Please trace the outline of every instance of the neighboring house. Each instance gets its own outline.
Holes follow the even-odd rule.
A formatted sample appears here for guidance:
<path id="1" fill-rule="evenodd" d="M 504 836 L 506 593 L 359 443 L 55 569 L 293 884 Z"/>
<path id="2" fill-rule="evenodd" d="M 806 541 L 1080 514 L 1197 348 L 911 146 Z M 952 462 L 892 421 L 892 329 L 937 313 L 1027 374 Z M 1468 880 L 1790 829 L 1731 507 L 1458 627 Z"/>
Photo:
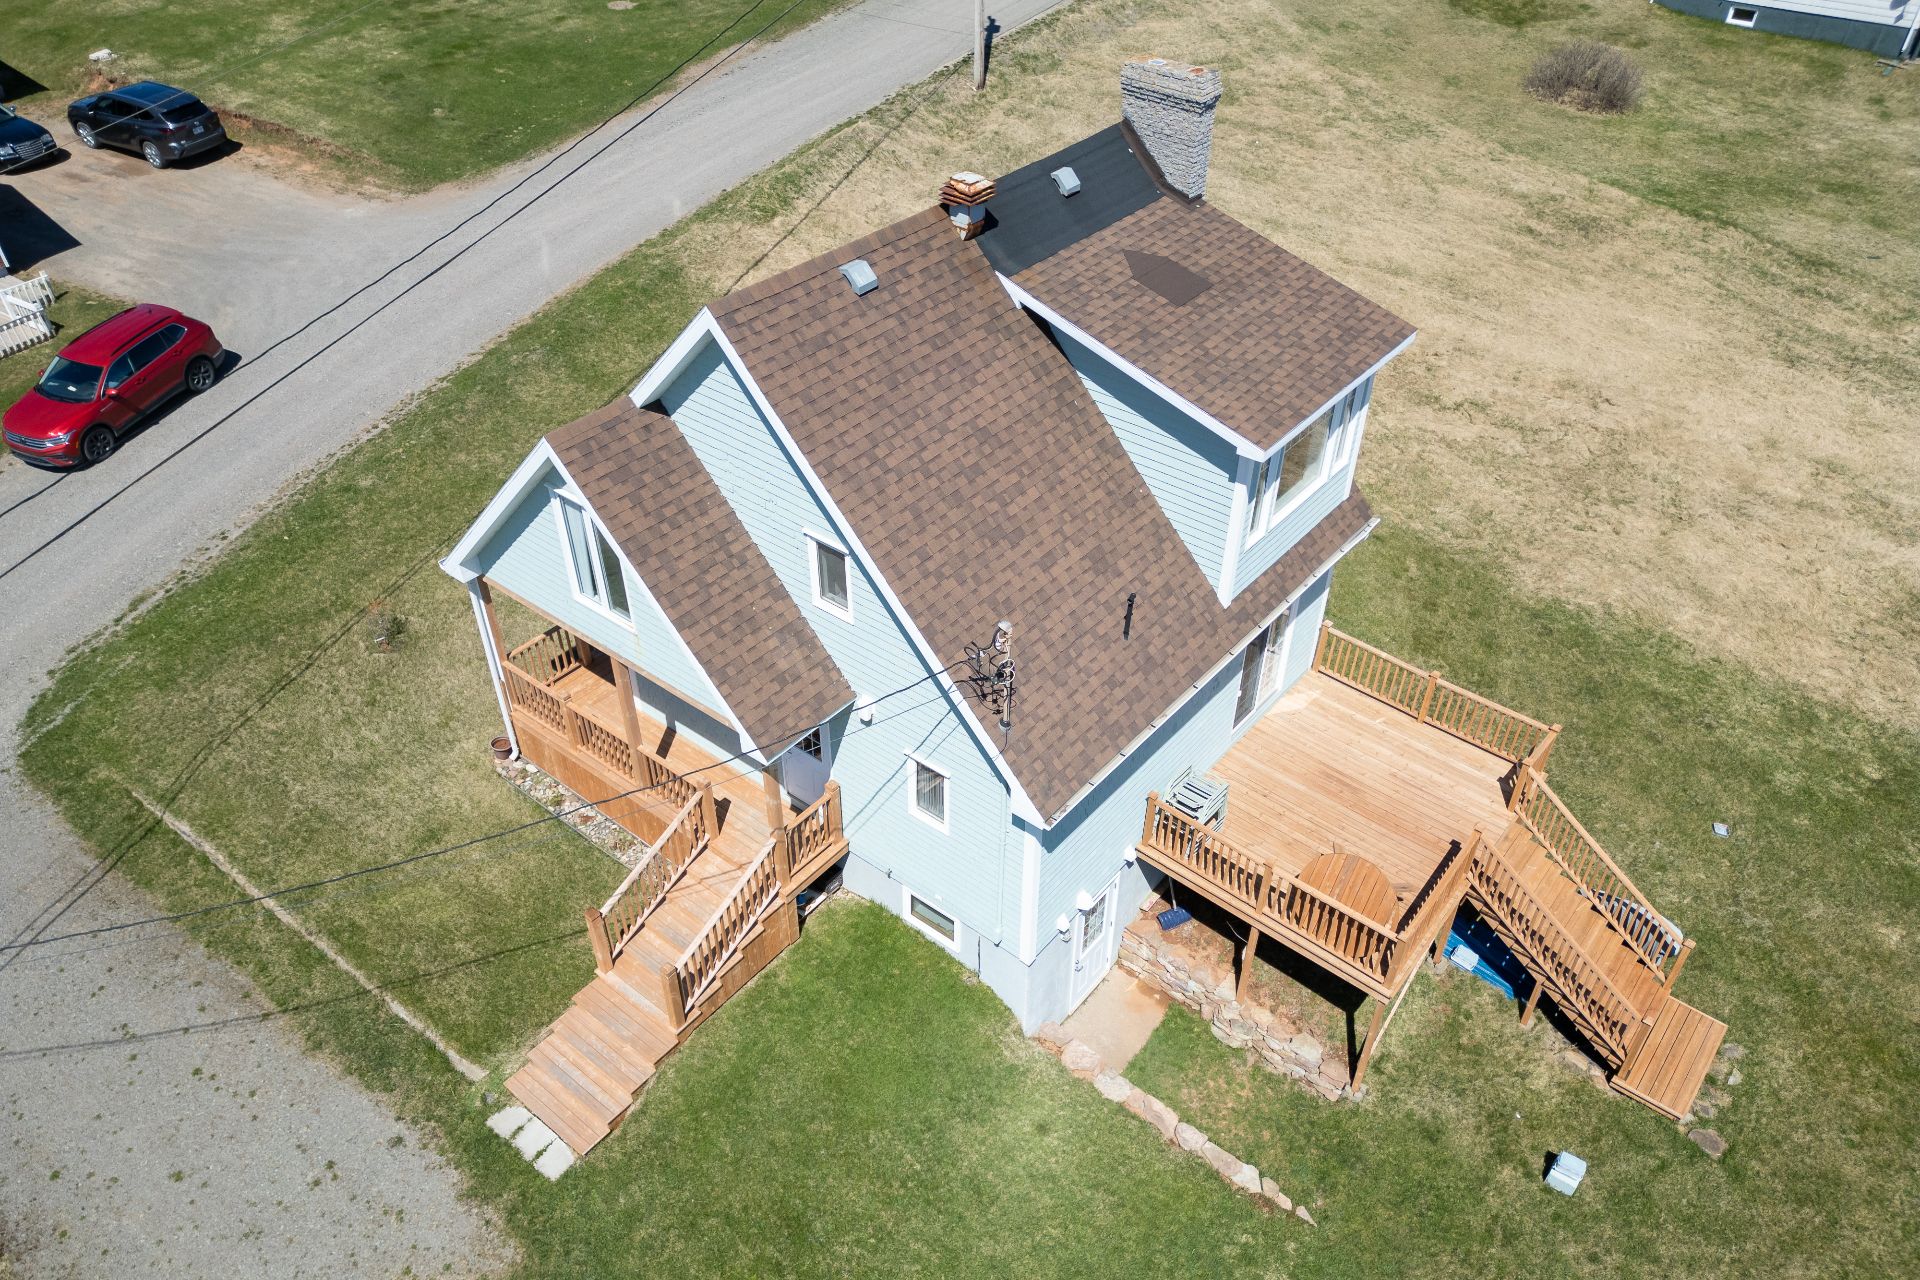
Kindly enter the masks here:
<path id="1" fill-rule="evenodd" d="M 1377 522 L 1354 482 L 1377 374 L 1413 340 L 1412 327 L 1204 201 L 1218 73 L 1137 59 L 1123 70 L 1125 121 L 996 181 L 961 173 L 941 188 L 939 205 L 708 305 L 626 398 L 545 437 L 444 562 L 471 590 L 507 728 L 519 751 L 634 830 L 657 850 L 589 921 L 600 973 L 509 1086 L 579 1151 L 615 1124 L 660 1058 L 795 935 L 801 890 L 838 863 L 849 887 L 895 912 L 987 982 L 1028 1029 L 1072 1011 L 1112 965 L 1124 921 L 1167 876 L 1371 995 L 1382 1008 L 1405 986 L 1483 869 L 1535 876 L 1568 851 L 1528 843 L 1527 807 L 1557 803 L 1541 781 L 1555 731 L 1370 651 L 1322 625 L 1332 573 Z M 1683 956 L 1676 932 L 1620 877 L 1504 911 L 1555 993 L 1599 985 L 1580 965 L 1636 969 L 1630 990 L 1556 999 L 1627 1065 Z M 1550 911 L 1597 919 L 1618 946 L 1568 960 Z M 502 595 L 538 614 L 534 636 L 504 634 Z"/>
<path id="2" fill-rule="evenodd" d="M 1866 50 L 1886 58 L 1910 58 L 1920 54 L 1920 0 L 1771 0 L 1763 4 L 1728 3 L 1724 0 L 1654 0 L 1667 8 L 1743 28 L 1843 44 Z"/>

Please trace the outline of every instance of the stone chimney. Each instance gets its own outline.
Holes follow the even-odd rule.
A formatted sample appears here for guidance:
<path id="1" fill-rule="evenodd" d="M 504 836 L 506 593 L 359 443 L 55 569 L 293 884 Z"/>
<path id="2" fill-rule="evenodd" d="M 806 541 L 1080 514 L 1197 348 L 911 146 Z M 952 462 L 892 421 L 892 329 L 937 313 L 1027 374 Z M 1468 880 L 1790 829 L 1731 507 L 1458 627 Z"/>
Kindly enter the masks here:
<path id="1" fill-rule="evenodd" d="M 939 201 L 963 239 L 970 240 L 984 230 L 985 205 L 996 193 L 996 186 L 991 180 L 973 172 L 960 172 L 948 179 L 939 192 Z"/>
<path id="2" fill-rule="evenodd" d="M 1121 78 L 1123 115 L 1151 155 L 1169 185 L 1194 199 L 1203 197 L 1208 169 L 1214 112 L 1221 95 L 1221 76 L 1218 70 L 1169 62 L 1165 59 L 1136 57 L 1123 64 Z"/>

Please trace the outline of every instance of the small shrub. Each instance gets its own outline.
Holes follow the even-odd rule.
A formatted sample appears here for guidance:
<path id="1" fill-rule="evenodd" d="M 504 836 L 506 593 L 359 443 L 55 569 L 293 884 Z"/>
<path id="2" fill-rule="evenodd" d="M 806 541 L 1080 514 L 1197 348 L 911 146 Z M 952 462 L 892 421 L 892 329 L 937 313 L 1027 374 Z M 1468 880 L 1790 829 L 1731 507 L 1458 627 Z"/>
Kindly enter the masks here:
<path id="1" fill-rule="evenodd" d="M 1561 46 L 1536 62 L 1523 83 L 1526 90 L 1540 98 L 1590 112 L 1612 114 L 1628 112 L 1638 103 L 1643 90 L 1642 71 L 1623 51 L 1599 42 L 1583 39 Z"/>
<path id="2" fill-rule="evenodd" d="M 375 600 L 368 606 L 365 622 L 369 643 L 379 652 L 392 652 L 399 644 L 406 633 L 408 622 L 405 617 L 397 613 L 383 600 Z"/>

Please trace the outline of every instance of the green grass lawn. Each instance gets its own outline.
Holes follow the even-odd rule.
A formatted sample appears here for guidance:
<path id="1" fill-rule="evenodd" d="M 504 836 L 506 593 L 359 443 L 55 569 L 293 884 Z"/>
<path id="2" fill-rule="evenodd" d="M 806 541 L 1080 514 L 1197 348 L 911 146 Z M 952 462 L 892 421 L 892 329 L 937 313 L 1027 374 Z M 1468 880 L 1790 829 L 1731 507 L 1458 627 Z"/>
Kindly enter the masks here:
<path id="1" fill-rule="evenodd" d="M 81 92 L 90 71 L 87 54 L 106 45 L 118 54 L 109 71 L 120 82 L 151 78 L 189 89 L 236 118 L 233 131 L 244 143 L 293 144 L 305 157 L 350 178 L 411 190 L 467 177 L 552 146 L 645 92 L 687 59 L 712 58 L 776 19 L 792 0 L 651 0 L 617 11 L 599 0 L 493 0 L 481 7 L 455 0 L 291 0 L 269 6 L 229 0 L 182 0 L 164 5 L 79 6 L 57 0 L 13 0 L 8 9 L 7 46 L 0 54 L 15 76 L 47 87 L 20 100 L 25 113 L 65 131 L 63 104 Z M 839 6 L 845 0 L 806 0 L 766 35 L 787 32 Z"/>
<path id="2" fill-rule="evenodd" d="M 1316 1196 L 1317 1233 L 1265 1218 L 1031 1055 L 994 997 L 905 930 L 867 909 L 837 910 L 693 1041 L 622 1131 L 553 1190 L 482 1129 L 478 1099 L 435 1053 L 266 915 L 205 919 L 195 931 L 249 972 L 312 1042 L 437 1136 L 538 1273 L 1161 1273 L 1172 1256 L 1199 1272 L 1585 1274 L 1887 1273 L 1917 1235 L 1915 999 L 1902 962 L 1916 900 L 1920 742 L 1621 616 L 1557 605 L 1516 586 L 1530 543 L 1432 537 L 1417 459 L 1364 472 L 1389 522 L 1342 570 L 1334 608 L 1338 624 L 1514 706 L 1566 724 L 1553 784 L 1655 901 L 1701 941 L 1682 994 L 1728 1021 L 1752 1055 L 1721 1128 L 1733 1153 L 1713 1166 L 1653 1114 L 1556 1073 L 1544 1028 L 1523 1034 L 1485 989 L 1423 978 L 1393 1026 L 1364 1106 L 1317 1105 L 1214 1051 L 1176 1017 L 1147 1049 L 1138 1072 L 1229 1145 Z M 539 434 L 627 388 L 698 306 L 779 242 L 765 272 L 920 206 L 952 164 L 1031 160 L 1058 110 L 1096 120 L 1080 84 L 1112 85 L 1114 48 L 1227 26 L 1244 62 L 1300 60 L 1295 29 L 1235 9 L 1091 0 L 1003 46 L 992 95 L 916 88 L 800 152 L 553 303 L 269 513 L 209 567 L 68 664 L 29 716 L 23 766 L 85 837 L 172 910 L 227 899 L 232 887 L 138 810 L 129 786 L 170 805 L 262 886 L 293 883 L 521 823 L 538 812 L 493 776 L 484 756 L 497 722 L 466 597 L 433 564 Z M 295 903 L 344 953 L 485 1066 L 507 1067 L 591 971 L 578 913 L 617 881 L 619 868 L 566 832 L 541 829 Z M 1712 164 L 1669 160 L 1667 134 L 1582 146 L 1590 121 L 1544 110 L 1520 130 L 1547 164 L 1598 166 L 1600 154 L 1687 188 L 1657 215 L 1704 227 L 1736 148 Z M 1434 4 L 1417 12 L 1452 66 L 1476 46 L 1500 86 L 1543 33 Z M 1419 48 L 1393 47 L 1339 73 L 1401 77 L 1406 97 L 1371 127 L 1381 139 L 1470 110 L 1412 75 Z M 1689 83 L 1719 89 L 1771 67 L 1779 41 L 1715 44 Z M 1325 195 L 1259 163 L 1239 168 L 1222 138 L 1222 200 Z M 1811 198 L 1807 256 L 1833 258 L 1851 239 L 1844 191 Z M 1564 1202 L 1536 1186 L 1544 1152 L 1562 1145 L 1596 1161 L 1589 1189 Z M 1365 39 L 1328 4 L 1307 6 L 1315 57 L 1353 58 Z M 1866 278 L 1758 254 L 1755 270 L 1844 295 Z M 377 597 L 412 621 L 392 655 L 369 645 L 360 614 Z M 1377 398 L 1369 458 L 1412 413 L 1390 385 Z M 1421 404 L 1442 443 L 1482 409 Z M 1626 254 L 1593 290 L 1631 293 L 1645 255 Z M 1708 29 L 1635 4 L 1662 31 Z M 1615 5 L 1561 19 L 1570 28 L 1627 13 Z M 1484 172 L 1490 192 L 1545 170 Z M 1750 277 L 1721 274 L 1732 307 Z"/>

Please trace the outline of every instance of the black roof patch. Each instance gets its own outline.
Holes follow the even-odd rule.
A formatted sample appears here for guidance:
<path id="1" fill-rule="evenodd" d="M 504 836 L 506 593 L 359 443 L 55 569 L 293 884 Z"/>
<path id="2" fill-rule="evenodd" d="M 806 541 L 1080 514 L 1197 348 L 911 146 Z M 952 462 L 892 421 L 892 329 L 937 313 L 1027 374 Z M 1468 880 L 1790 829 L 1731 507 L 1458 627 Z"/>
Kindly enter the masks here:
<path id="1" fill-rule="evenodd" d="M 1206 277 L 1165 256 L 1128 249 L 1121 251 L 1134 281 L 1152 290 L 1175 306 L 1183 306 L 1211 288 L 1211 281 Z"/>
<path id="2" fill-rule="evenodd" d="M 1130 147 L 1121 126 L 1116 124 L 1049 156 L 1021 168 L 996 181 L 996 194 L 987 204 L 987 227 L 976 242 L 996 271 L 1010 277 L 1160 199 L 1162 194 Z M 1075 169 L 1082 189 L 1072 197 L 1061 196 L 1050 174 L 1064 165 Z"/>

